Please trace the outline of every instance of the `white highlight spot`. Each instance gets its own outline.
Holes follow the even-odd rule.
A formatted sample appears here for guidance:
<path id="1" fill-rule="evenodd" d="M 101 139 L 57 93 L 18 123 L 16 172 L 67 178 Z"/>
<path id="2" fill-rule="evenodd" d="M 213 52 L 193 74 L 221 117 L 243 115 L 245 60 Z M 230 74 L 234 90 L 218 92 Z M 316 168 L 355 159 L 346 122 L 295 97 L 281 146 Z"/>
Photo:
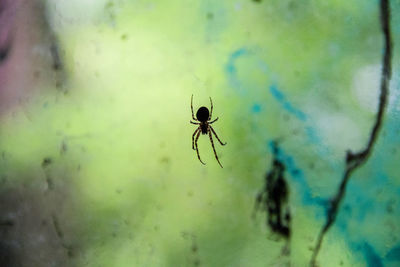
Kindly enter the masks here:
<path id="1" fill-rule="evenodd" d="M 363 143 L 365 142 L 361 133 L 359 125 L 350 117 L 345 114 L 339 113 L 332 114 L 328 113 L 320 112 L 317 118 L 315 118 L 315 122 L 323 141 L 329 146 L 333 148 L 337 151 L 344 151 L 350 148 L 353 149 L 357 149 L 358 147 L 362 147 Z"/>
<path id="2" fill-rule="evenodd" d="M 354 77 L 353 82 L 353 93 L 358 101 L 361 107 L 372 112 L 376 112 L 378 108 L 380 88 L 381 66 L 379 65 L 371 65 L 364 67 L 357 71 Z"/>

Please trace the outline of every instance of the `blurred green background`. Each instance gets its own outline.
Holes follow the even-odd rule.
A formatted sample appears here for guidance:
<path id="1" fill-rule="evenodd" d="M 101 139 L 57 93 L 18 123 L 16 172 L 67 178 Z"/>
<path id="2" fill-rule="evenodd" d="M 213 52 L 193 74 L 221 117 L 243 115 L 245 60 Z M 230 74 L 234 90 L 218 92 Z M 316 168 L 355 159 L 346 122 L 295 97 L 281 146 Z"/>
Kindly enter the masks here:
<path id="1" fill-rule="evenodd" d="M 7 25 L 13 33 L 13 48 L 0 67 L 1 97 L 0 136 L 0 214 L 2 234 L 0 259 L 10 266 L 308 266 L 318 232 L 325 221 L 326 203 L 336 192 L 344 167 L 346 150 L 356 151 L 365 147 L 377 110 L 383 41 L 380 25 L 378 1 L 288 1 L 209 1 L 71 0 L 25 1 L 5 1 Z M 400 1 L 391 1 L 394 50 L 389 102 L 382 131 L 370 160 L 354 176 L 350 182 L 337 221 L 325 238 L 318 260 L 320 266 L 398 266 L 400 259 L 399 199 L 400 191 L 400 176 L 398 171 L 400 135 L 399 57 L 396 49 L 400 39 Z M 278 142 L 288 184 L 292 234 L 289 240 L 277 236 L 265 225 L 266 213 L 260 212 L 253 218 L 255 198 L 263 188 L 265 174 L 271 169 L 273 140 Z M 214 141 L 223 169 L 216 163 L 208 136 L 199 136 L 199 152 L 206 165 L 201 164 L 191 146 L 191 136 L 196 128 L 191 124 L 190 97 L 194 94 L 194 108 L 209 106 L 209 96 L 214 100 L 214 116 L 220 119 L 213 125 L 220 138 L 228 143 L 224 148 Z"/>

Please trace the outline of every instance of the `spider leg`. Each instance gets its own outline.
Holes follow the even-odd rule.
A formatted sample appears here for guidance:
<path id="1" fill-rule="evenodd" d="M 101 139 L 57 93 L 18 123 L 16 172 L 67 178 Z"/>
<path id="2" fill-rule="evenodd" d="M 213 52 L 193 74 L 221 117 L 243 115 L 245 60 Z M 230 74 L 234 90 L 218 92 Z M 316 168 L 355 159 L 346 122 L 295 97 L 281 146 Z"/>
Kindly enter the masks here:
<path id="1" fill-rule="evenodd" d="M 190 121 L 191 124 L 199 125 L 201 123 L 195 122 Z"/>
<path id="2" fill-rule="evenodd" d="M 210 125 L 209 128 L 210 128 L 212 132 L 220 143 L 220 144 L 224 146 L 224 145 L 228 144 L 226 142 L 224 143 L 220 140 L 215 131 Z"/>
<path id="3" fill-rule="evenodd" d="M 195 140 L 195 136 L 198 131 L 200 131 L 200 127 L 198 127 L 195 131 L 192 136 L 192 149 L 195 150 L 194 142 Z"/>
<path id="4" fill-rule="evenodd" d="M 194 115 L 193 108 L 193 95 L 192 93 L 191 100 L 191 105 L 192 119 L 196 121 L 197 121 L 197 120 Z"/>
<path id="5" fill-rule="evenodd" d="M 200 130 L 197 134 L 195 141 L 195 146 L 198 158 L 200 162 L 204 165 L 206 164 L 201 160 L 201 159 L 199 154 L 197 142 L 201 132 Z"/>
<path id="6" fill-rule="evenodd" d="M 210 98 L 211 107 L 210 114 L 208 120 L 211 120 L 212 116 L 213 109 L 213 105 L 211 97 Z"/>
<path id="7" fill-rule="evenodd" d="M 215 149 L 212 137 L 212 134 L 210 130 L 208 130 L 208 132 L 210 139 L 211 143 L 214 153 L 215 156 L 217 161 L 221 167 L 222 168 L 223 168 L 222 164 L 220 162 Z"/>
<path id="8" fill-rule="evenodd" d="M 210 122 L 207 123 L 210 124 L 211 124 L 217 121 L 218 120 L 218 116 L 217 118 Z"/>

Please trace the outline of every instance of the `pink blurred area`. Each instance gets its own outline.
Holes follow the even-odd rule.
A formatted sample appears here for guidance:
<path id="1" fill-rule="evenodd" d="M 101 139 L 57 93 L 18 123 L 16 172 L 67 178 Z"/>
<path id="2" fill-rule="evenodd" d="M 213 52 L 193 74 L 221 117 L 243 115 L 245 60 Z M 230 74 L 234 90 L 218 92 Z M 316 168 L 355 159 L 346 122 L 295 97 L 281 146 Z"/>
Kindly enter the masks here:
<path id="1" fill-rule="evenodd" d="M 33 94 L 40 93 L 41 89 L 47 84 L 51 83 L 54 78 L 54 70 L 59 71 L 61 67 L 61 62 L 54 63 L 54 60 L 60 61 L 57 49 L 56 53 L 56 60 L 54 57 L 55 38 L 48 23 L 47 16 L 43 2 L 39 0 L 0 0 L 0 115 L 7 113 L 29 102 Z"/>

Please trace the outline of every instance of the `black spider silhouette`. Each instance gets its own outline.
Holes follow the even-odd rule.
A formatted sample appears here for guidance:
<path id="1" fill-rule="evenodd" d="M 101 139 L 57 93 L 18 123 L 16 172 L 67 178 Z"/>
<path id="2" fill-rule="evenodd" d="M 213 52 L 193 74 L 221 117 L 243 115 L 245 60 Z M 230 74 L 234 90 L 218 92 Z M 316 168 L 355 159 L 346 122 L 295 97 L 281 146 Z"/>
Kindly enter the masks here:
<path id="1" fill-rule="evenodd" d="M 189 122 L 199 126 L 195 131 L 192 136 L 192 150 L 196 150 L 198 158 L 201 163 L 205 165 L 205 164 L 201 159 L 199 154 L 197 142 L 201 132 L 203 135 L 208 134 L 210 139 L 214 154 L 219 165 L 223 168 L 218 158 L 214 145 L 212 135 L 213 133 L 221 145 L 225 145 L 228 143 L 224 143 L 220 140 L 215 131 L 210 124 L 211 124 L 218 120 L 218 117 L 212 121 L 210 121 L 212 116 L 213 106 L 212 100 L 210 96 L 211 108 L 211 113 L 207 108 L 203 106 L 199 108 L 196 114 L 196 118 L 194 117 L 193 106 L 193 94 L 191 100 L 191 105 L 192 117 L 195 122 L 191 121 Z"/>

